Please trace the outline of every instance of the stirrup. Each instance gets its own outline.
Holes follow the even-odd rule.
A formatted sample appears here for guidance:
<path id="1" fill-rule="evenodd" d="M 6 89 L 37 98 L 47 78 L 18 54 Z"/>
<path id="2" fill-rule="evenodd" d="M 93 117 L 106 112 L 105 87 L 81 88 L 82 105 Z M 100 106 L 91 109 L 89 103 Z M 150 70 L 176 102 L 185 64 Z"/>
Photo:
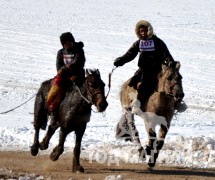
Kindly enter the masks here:
<path id="1" fill-rule="evenodd" d="M 54 115 L 58 114 L 57 113 L 56 109 L 48 109 L 48 112 L 49 116 Z"/>

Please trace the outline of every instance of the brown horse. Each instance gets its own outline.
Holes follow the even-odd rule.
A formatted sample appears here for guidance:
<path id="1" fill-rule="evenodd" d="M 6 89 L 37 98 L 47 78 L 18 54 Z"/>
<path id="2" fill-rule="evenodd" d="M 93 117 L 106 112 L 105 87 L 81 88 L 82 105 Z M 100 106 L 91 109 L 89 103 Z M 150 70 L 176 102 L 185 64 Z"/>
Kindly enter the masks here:
<path id="1" fill-rule="evenodd" d="M 174 107 L 177 102 L 182 100 L 184 95 L 182 85 L 182 77 L 179 72 L 180 67 L 180 63 L 178 61 L 175 65 L 171 64 L 162 66 L 162 70 L 158 76 L 158 82 L 156 91 L 154 92 L 144 104 L 140 104 L 140 102 L 137 98 L 137 91 L 132 87 L 128 86 L 130 79 L 123 84 L 120 95 L 121 104 L 124 110 L 124 113 L 117 125 L 116 132 L 116 137 L 120 138 L 125 137 L 128 141 L 129 136 L 137 142 L 139 154 L 142 159 L 145 159 L 145 155 L 149 155 L 150 157 L 148 164 L 151 167 L 155 166 L 156 160 L 158 156 L 159 152 L 163 146 L 166 135 L 170 126 L 171 120 L 174 114 Z M 149 140 L 148 144 L 145 149 L 142 147 L 137 130 L 134 123 L 134 114 L 140 116 L 144 121 Z M 155 130 L 156 125 L 160 125 L 159 135 L 158 139 Z"/>
<path id="2" fill-rule="evenodd" d="M 70 132 L 75 131 L 76 137 L 76 142 L 74 150 L 73 163 L 73 172 L 83 172 L 84 168 L 80 164 L 80 150 L 82 138 L 86 128 L 87 123 L 90 121 L 91 111 L 91 106 L 94 104 L 97 108 L 99 112 L 103 112 L 107 108 L 108 104 L 105 97 L 104 89 L 105 85 L 100 76 L 99 70 L 86 70 L 86 77 L 85 81 L 81 87 L 75 86 L 71 80 L 67 84 L 67 88 L 63 99 L 60 105 L 58 114 L 57 119 L 57 123 L 51 121 L 46 134 L 44 138 L 40 144 L 39 141 L 39 129 L 46 129 L 47 121 L 47 116 L 48 112 L 46 104 L 47 95 L 51 87 L 52 80 L 50 80 L 43 82 L 37 94 L 35 102 L 34 111 L 34 126 L 35 132 L 33 145 L 31 147 L 31 153 L 34 157 L 38 154 L 38 150 L 44 150 L 48 148 L 49 142 L 52 136 L 60 126 L 59 144 L 55 147 L 50 156 L 50 159 L 54 161 L 58 160 L 59 156 L 63 153 L 64 149 L 64 143 L 67 136 Z"/>

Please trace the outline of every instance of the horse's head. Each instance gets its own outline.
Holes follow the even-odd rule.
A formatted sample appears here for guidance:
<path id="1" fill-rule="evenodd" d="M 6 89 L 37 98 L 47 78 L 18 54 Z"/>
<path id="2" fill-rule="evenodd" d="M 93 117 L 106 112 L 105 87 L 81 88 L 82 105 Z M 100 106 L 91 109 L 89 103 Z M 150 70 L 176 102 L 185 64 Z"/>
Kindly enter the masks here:
<path id="1" fill-rule="evenodd" d="M 103 112 L 107 108 L 108 104 L 105 97 L 105 89 L 104 91 L 105 84 L 102 80 L 100 76 L 100 73 L 98 69 L 96 70 L 86 69 L 86 78 L 87 84 L 88 98 L 92 100 L 91 101 L 97 108 L 99 112 Z"/>
<path id="2" fill-rule="evenodd" d="M 182 84 L 182 77 L 180 73 L 179 72 L 180 66 L 180 62 L 176 62 L 166 65 L 162 65 L 162 71 L 160 75 L 161 79 L 162 77 L 163 90 L 168 94 L 174 97 L 175 101 L 175 102 L 179 102 L 183 99 L 184 95 Z"/>

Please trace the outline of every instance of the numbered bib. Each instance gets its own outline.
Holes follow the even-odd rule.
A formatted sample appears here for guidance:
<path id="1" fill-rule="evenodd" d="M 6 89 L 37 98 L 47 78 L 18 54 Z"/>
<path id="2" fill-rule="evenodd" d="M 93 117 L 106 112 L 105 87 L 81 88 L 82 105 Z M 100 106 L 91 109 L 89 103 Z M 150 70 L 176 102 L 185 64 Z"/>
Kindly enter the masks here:
<path id="1" fill-rule="evenodd" d="M 144 51 L 155 51 L 154 41 L 152 40 L 140 40 L 139 48 L 141 52 Z"/>
<path id="2" fill-rule="evenodd" d="M 64 63 L 65 65 L 70 64 L 74 57 L 74 55 L 65 55 L 64 53 L 63 57 Z"/>

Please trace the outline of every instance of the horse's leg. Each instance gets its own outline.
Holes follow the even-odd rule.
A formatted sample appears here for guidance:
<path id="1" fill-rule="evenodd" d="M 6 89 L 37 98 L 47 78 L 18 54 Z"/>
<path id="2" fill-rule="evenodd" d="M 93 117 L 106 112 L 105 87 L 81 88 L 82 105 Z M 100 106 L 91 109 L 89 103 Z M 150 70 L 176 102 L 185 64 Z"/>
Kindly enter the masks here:
<path id="1" fill-rule="evenodd" d="M 169 125 L 165 126 L 162 123 L 159 131 L 159 137 L 158 142 L 153 142 L 157 144 L 155 144 L 156 150 L 154 147 L 154 152 L 153 152 L 149 161 L 148 164 L 150 167 L 154 167 L 156 162 L 156 160 L 158 157 L 159 153 L 162 148 L 164 144 L 164 141 L 168 131 Z"/>
<path id="2" fill-rule="evenodd" d="M 34 157 L 35 156 L 38 154 L 39 142 L 39 134 L 40 128 L 43 129 L 47 128 L 46 127 L 47 121 L 47 112 L 45 108 L 44 107 L 44 100 L 42 96 L 42 94 L 41 92 L 37 94 L 34 106 L 34 126 L 35 132 L 33 145 L 31 147 L 31 153 Z"/>
<path id="3" fill-rule="evenodd" d="M 162 149 L 163 145 L 164 145 L 164 141 L 168 131 L 167 127 L 161 124 L 161 126 L 159 132 L 159 138 L 157 148 L 158 150 Z"/>
<path id="4" fill-rule="evenodd" d="M 34 127 L 35 129 L 34 141 L 32 146 L 31 147 L 31 154 L 32 156 L 36 156 L 38 154 L 39 142 L 39 129 L 41 128 L 35 125 Z"/>
<path id="5" fill-rule="evenodd" d="M 143 159 L 145 159 L 145 152 L 141 144 L 139 137 L 139 133 L 137 129 L 136 128 L 134 121 L 134 115 L 131 110 L 130 108 L 126 108 L 125 112 L 125 116 L 126 116 L 129 127 L 131 131 L 132 135 L 138 146 L 138 148 L 139 156 Z"/>
<path id="6" fill-rule="evenodd" d="M 156 150 L 157 145 L 157 141 L 156 132 L 153 131 L 152 128 L 149 128 L 148 133 L 148 146 L 147 144 L 146 149 L 147 155 L 151 155 L 151 153 L 155 148 Z"/>
<path id="7" fill-rule="evenodd" d="M 67 129 L 61 127 L 60 131 L 59 144 L 55 147 L 50 155 L 50 159 L 53 161 L 54 161 L 58 160 L 59 156 L 63 153 L 64 149 L 64 144 L 66 137 L 69 133 L 67 130 Z"/>
<path id="8" fill-rule="evenodd" d="M 154 167 L 156 162 L 156 160 L 158 156 L 157 144 L 157 140 L 156 133 L 150 128 L 148 133 L 149 135 L 149 142 L 147 148 L 146 146 L 146 151 L 148 155 L 151 155 L 150 160 L 149 158 L 148 164 L 150 167 Z"/>
<path id="9" fill-rule="evenodd" d="M 75 131 L 76 135 L 76 142 L 74 150 L 73 163 L 72 171 L 75 172 L 84 172 L 84 168 L 80 165 L 80 150 L 82 138 L 86 128 L 86 123 L 82 124 L 80 124 L 76 129 Z"/>
<path id="10" fill-rule="evenodd" d="M 59 123 L 54 121 L 55 120 L 51 120 L 50 124 L 48 128 L 48 130 L 45 136 L 42 141 L 39 145 L 40 150 L 44 150 L 48 148 L 49 142 L 51 138 L 55 132 L 58 128 L 59 127 Z"/>

